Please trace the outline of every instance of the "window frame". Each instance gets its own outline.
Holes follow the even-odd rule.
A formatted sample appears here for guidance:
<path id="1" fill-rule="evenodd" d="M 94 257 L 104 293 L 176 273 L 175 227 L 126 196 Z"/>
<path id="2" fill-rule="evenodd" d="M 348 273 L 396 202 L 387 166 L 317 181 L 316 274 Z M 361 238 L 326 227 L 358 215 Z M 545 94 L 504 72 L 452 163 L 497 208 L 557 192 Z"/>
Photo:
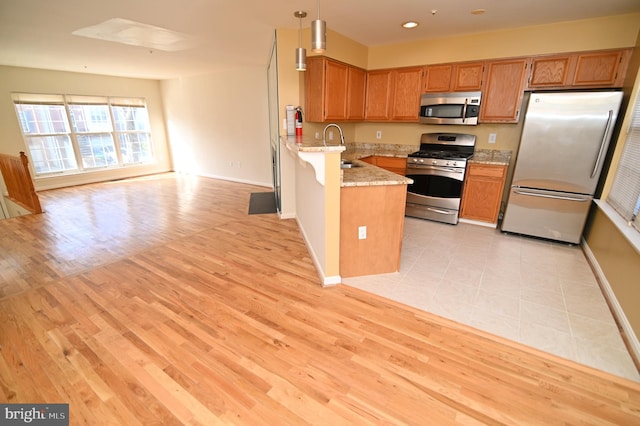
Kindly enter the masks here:
<path id="1" fill-rule="evenodd" d="M 40 94 L 30 93 L 12 93 L 11 95 L 26 151 L 32 159 L 30 166 L 33 172 L 34 179 L 91 173 L 108 170 L 127 168 L 157 163 L 153 141 L 148 107 L 145 98 L 81 95 Z M 30 133 L 23 111 L 18 107 L 22 104 L 39 105 L 62 105 L 66 119 L 66 132 L 50 134 L 46 133 Z M 76 168 L 66 168 L 65 158 L 56 158 L 61 166 L 56 170 L 43 170 L 37 166 L 38 161 L 32 161 L 37 157 L 46 157 L 45 150 L 35 156 L 31 150 L 30 139 L 44 137 L 65 137 L 70 143 Z M 92 111 L 83 109 L 83 123 L 87 125 L 83 128 L 78 127 L 71 108 L 75 105 L 106 107 L 106 117 L 100 112 L 101 118 L 106 118 L 107 122 L 91 120 Z M 133 125 L 134 129 L 126 129 L 130 126 L 125 121 L 124 126 L 116 120 L 120 118 L 113 112 L 116 107 L 140 108 L 145 114 L 134 116 Z M 91 141 L 88 146 L 92 155 L 89 157 L 83 156 L 80 139 L 84 137 L 94 138 L 97 136 L 96 142 Z M 112 145 L 102 143 L 100 135 L 108 135 Z M 101 156 L 95 156 L 98 151 L 103 153 L 103 164 L 95 160 Z M 95 121 L 101 128 L 91 129 L 90 124 Z M 128 157 L 123 154 L 122 145 L 127 145 Z M 138 150 L 131 151 L 131 146 L 137 146 Z M 136 135 L 133 138 L 126 135 Z"/>

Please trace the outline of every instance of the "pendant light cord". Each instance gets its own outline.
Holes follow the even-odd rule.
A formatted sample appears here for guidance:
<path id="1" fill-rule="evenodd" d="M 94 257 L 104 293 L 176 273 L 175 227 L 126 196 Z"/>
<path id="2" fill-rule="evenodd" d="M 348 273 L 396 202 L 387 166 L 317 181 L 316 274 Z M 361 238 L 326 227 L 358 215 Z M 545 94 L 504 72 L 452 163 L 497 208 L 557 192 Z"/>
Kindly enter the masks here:
<path id="1" fill-rule="evenodd" d="M 302 16 L 300 16 L 299 19 L 299 47 L 302 47 Z"/>

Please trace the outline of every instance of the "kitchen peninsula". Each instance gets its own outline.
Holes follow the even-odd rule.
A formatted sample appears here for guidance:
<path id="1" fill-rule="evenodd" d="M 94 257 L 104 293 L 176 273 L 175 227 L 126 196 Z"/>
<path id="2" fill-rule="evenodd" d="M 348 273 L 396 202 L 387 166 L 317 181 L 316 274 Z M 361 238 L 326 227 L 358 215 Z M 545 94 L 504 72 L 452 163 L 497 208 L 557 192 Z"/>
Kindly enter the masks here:
<path id="1" fill-rule="evenodd" d="M 411 183 L 410 179 L 358 160 L 350 155 L 354 168 L 341 169 L 342 153 L 346 150 L 344 145 L 324 145 L 319 139 L 291 137 L 281 137 L 281 158 L 283 205 L 283 215 L 296 217 L 321 279 L 323 285 L 338 284 L 342 277 L 373 274 L 398 271 L 399 267 L 407 183 Z M 287 195 L 294 199 L 294 203 L 284 203 Z"/>

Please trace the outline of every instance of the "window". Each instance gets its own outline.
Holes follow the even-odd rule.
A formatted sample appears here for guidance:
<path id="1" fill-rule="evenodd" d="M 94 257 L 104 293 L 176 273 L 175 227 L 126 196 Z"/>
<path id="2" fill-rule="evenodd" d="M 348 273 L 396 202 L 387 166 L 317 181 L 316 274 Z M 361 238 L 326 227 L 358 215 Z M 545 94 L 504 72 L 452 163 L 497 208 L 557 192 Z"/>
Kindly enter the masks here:
<path id="1" fill-rule="evenodd" d="M 622 154 L 607 201 L 628 223 L 634 226 L 636 230 L 640 231 L 640 220 L 639 216 L 640 204 L 640 96 L 638 96 L 633 110 L 631 122 L 626 139 Z"/>
<path id="2" fill-rule="evenodd" d="M 143 99 L 131 98 L 112 98 L 91 96 L 59 95 L 14 94 L 13 98 L 15 107 L 36 176 L 44 176 L 55 173 L 77 173 L 99 169 L 131 166 L 155 161 L 151 139 L 149 120 L 146 105 Z"/>

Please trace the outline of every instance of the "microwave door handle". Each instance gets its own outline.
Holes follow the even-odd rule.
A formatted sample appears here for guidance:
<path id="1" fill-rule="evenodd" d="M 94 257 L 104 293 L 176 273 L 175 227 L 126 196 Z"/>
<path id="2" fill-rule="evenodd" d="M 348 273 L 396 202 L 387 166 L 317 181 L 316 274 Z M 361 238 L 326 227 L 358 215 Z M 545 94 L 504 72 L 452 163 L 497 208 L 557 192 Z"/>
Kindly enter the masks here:
<path id="1" fill-rule="evenodd" d="M 466 119 L 467 103 L 468 105 L 468 98 L 465 98 L 465 101 L 463 106 L 462 117 L 462 123 L 465 123 Z"/>

